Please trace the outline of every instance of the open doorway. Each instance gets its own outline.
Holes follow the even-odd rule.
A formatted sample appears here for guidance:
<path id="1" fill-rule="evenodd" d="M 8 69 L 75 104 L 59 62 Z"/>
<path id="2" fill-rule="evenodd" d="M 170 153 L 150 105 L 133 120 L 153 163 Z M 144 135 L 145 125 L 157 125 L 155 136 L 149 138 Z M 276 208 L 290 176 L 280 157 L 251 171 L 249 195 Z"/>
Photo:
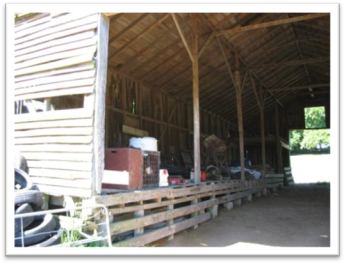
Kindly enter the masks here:
<path id="1" fill-rule="evenodd" d="M 304 109 L 305 129 L 294 130 L 290 130 L 289 134 L 290 148 L 290 160 L 293 174 L 296 183 L 330 183 L 329 175 L 330 153 L 330 129 L 326 129 L 325 109 L 322 105 L 317 107 L 308 107 Z"/>

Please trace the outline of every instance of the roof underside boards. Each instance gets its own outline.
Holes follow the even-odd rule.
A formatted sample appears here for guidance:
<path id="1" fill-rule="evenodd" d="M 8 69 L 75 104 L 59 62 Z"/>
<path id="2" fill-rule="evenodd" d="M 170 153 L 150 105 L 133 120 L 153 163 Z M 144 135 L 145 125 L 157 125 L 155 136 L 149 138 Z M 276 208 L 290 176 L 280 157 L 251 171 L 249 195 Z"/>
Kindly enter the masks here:
<path id="1" fill-rule="evenodd" d="M 257 86 L 261 83 L 268 92 L 265 108 L 270 108 L 274 106 L 275 99 L 283 105 L 296 97 L 300 92 L 309 96 L 314 93 L 314 97 L 323 96 L 329 91 L 330 75 L 330 14 L 309 14 L 301 13 L 297 14 L 279 13 L 199 13 L 198 20 L 199 48 L 203 47 L 204 43 L 208 44 L 199 59 L 200 97 L 200 107 L 219 115 L 228 120 L 235 123 L 237 118 L 235 89 L 232 82 L 216 36 L 217 34 L 232 69 L 234 70 L 234 48 L 239 49 L 240 61 L 240 68 L 242 79 L 248 70 L 243 93 L 243 116 L 245 124 L 258 113 L 258 108 L 249 77 L 251 71 Z M 192 102 L 192 79 L 191 60 L 170 14 L 156 13 L 148 14 L 137 14 L 125 13 L 116 15 L 111 18 L 110 31 L 109 66 L 126 75 L 130 76 L 148 86 L 178 97 L 187 102 Z M 178 13 L 177 18 L 187 42 L 191 44 L 191 22 L 190 15 L 186 13 Z M 234 32 L 221 34 L 221 30 L 230 30 Z M 274 22 L 278 25 L 265 26 Z M 207 41 L 211 34 L 216 31 L 209 41 Z M 291 23 L 286 23 L 293 20 L 299 20 Z M 245 30 L 249 26 L 253 28 Z"/>

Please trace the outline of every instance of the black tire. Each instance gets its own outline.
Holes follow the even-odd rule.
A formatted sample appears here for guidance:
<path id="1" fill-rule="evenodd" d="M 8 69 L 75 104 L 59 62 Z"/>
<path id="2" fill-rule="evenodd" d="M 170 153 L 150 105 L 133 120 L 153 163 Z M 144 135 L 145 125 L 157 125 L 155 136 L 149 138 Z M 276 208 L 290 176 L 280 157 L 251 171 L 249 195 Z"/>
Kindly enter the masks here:
<path id="1" fill-rule="evenodd" d="M 19 205 L 27 203 L 29 203 L 35 206 L 36 207 L 38 207 L 42 205 L 42 198 L 43 194 L 40 192 L 36 190 L 27 190 L 23 191 L 15 191 L 15 205 Z"/>
<path id="2" fill-rule="evenodd" d="M 44 217 L 43 221 L 41 220 L 35 220 L 31 226 L 34 227 L 25 231 L 24 232 L 24 246 L 28 246 L 36 244 L 43 241 L 51 236 L 51 232 L 55 230 L 57 224 L 55 219 L 52 214 L 48 214 Z M 20 232 L 15 234 L 16 239 L 15 240 L 15 246 L 18 247 L 22 247 L 22 233 Z"/>
<path id="3" fill-rule="evenodd" d="M 33 245 L 29 246 L 32 247 L 47 247 L 55 245 L 61 244 L 61 241 L 62 229 L 58 229 L 56 234 L 44 241 L 40 243 Z"/>
<path id="4" fill-rule="evenodd" d="M 35 218 L 34 216 L 29 216 L 31 217 L 24 217 L 22 221 L 21 218 L 19 218 L 15 219 L 15 233 L 21 232 L 22 230 L 21 226 L 23 223 L 23 230 L 33 222 Z M 17 215 L 34 212 L 30 204 L 26 203 L 22 205 L 15 211 L 16 216 Z"/>
<path id="5" fill-rule="evenodd" d="M 14 168 L 22 170 L 26 172 L 27 174 L 28 172 L 28 166 L 26 160 L 23 156 L 18 153 L 16 155 L 15 153 L 14 162 Z"/>
<path id="6" fill-rule="evenodd" d="M 14 170 L 15 180 L 15 190 L 30 190 L 33 188 L 33 184 L 31 180 L 29 175 L 24 171 L 20 169 L 15 168 Z"/>

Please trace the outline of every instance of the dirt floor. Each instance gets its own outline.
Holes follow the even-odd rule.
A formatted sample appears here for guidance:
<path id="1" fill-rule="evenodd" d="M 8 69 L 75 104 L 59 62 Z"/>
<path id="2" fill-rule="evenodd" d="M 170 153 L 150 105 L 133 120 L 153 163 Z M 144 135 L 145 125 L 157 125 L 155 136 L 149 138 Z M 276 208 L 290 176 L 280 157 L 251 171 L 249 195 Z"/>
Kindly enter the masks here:
<path id="1" fill-rule="evenodd" d="M 243 202 L 242 206 L 237 206 L 232 210 L 227 210 L 219 205 L 219 213 L 217 218 L 206 222 L 202 224 L 195 230 L 190 229 L 175 235 L 174 240 L 162 242 L 156 246 L 167 247 L 221 247 L 230 246 L 240 243 L 250 243 L 270 246 L 289 247 L 328 247 L 330 244 L 330 191 L 328 185 L 310 184 L 298 185 L 286 187 L 273 194 L 274 193 L 258 198 L 254 197 L 251 203 Z"/>

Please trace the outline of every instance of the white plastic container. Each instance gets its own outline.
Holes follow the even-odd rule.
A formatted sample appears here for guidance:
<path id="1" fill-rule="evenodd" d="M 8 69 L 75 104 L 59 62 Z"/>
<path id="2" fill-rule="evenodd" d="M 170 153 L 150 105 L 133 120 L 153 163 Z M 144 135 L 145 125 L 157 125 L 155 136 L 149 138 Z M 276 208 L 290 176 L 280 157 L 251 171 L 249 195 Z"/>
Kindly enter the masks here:
<path id="1" fill-rule="evenodd" d="M 164 169 L 160 169 L 160 179 L 159 186 L 161 187 L 168 186 L 168 176 L 169 178 L 168 170 Z"/>
<path id="2" fill-rule="evenodd" d="M 151 151 L 157 151 L 157 141 L 155 138 L 151 137 L 135 138 L 135 137 L 130 139 L 130 147 L 138 148 L 142 150 Z"/>

